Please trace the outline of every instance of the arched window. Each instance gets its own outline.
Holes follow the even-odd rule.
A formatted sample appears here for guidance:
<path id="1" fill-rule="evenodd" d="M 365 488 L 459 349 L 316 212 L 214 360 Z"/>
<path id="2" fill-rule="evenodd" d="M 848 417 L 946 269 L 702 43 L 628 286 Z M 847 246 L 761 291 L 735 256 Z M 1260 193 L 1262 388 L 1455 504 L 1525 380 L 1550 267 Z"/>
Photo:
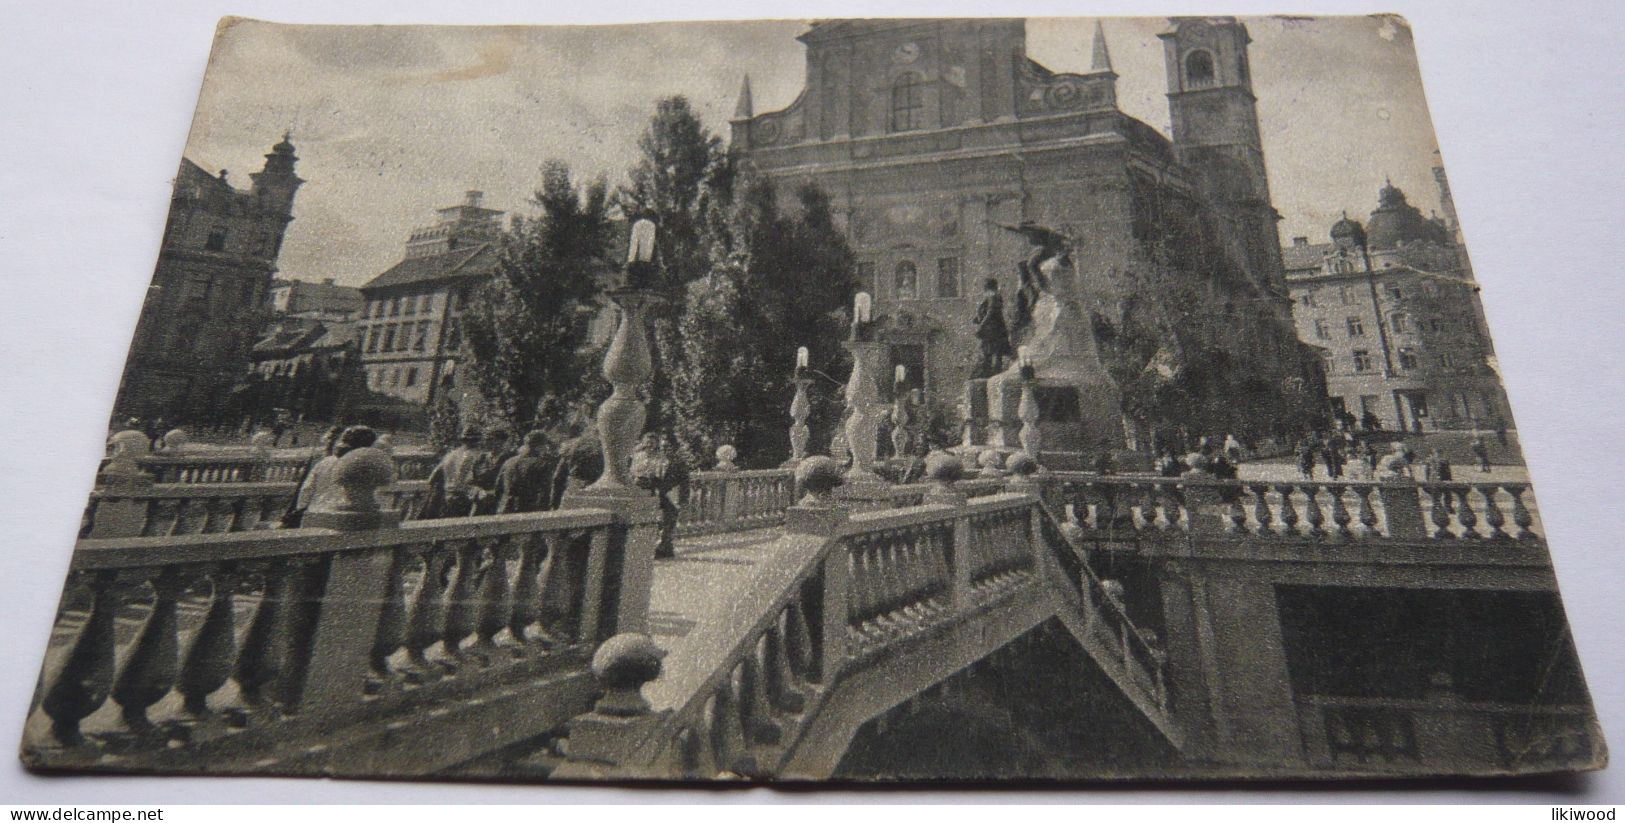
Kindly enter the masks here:
<path id="1" fill-rule="evenodd" d="M 899 299 L 915 299 L 918 293 L 918 279 L 917 266 L 911 261 L 905 260 L 898 263 L 894 271 L 894 298 Z"/>
<path id="2" fill-rule="evenodd" d="M 924 123 L 923 83 L 920 74 L 909 72 L 899 76 L 892 87 L 892 131 L 905 131 L 923 128 Z"/>
<path id="3" fill-rule="evenodd" d="M 1197 50 L 1189 53 L 1185 59 L 1186 88 L 1201 88 L 1215 85 L 1215 68 L 1213 58 L 1209 51 Z"/>

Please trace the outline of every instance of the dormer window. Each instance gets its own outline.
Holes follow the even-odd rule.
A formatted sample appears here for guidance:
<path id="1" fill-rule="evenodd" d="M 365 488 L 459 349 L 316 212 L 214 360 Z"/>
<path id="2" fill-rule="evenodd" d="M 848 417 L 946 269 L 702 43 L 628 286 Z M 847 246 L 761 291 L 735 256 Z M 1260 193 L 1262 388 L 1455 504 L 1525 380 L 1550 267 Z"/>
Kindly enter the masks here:
<path id="1" fill-rule="evenodd" d="M 924 127 L 923 81 L 919 73 L 907 72 L 898 77 L 892 88 L 892 131 L 896 132 L 917 130 Z"/>
<path id="2" fill-rule="evenodd" d="M 1186 88 L 1204 88 L 1215 85 L 1215 67 L 1213 57 L 1209 52 L 1202 50 L 1197 50 L 1189 53 L 1185 59 Z"/>

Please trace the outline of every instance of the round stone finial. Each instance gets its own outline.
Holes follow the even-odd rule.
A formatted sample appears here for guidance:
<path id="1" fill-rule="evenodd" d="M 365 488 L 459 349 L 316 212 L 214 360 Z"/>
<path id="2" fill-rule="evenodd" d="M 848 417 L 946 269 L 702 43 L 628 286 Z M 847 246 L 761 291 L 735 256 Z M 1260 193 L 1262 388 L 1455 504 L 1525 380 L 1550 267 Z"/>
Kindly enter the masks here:
<path id="1" fill-rule="evenodd" d="M 977 458 L 977 462 L 981 469 L 980 474 L 985 477 L 997 477 L 1003 474 L 1002 468 L 1004 461 L 1004 456 L 996 450 L 990 449 L 981 452 Z"/>
<path id="2" fill-rule="evenodd" d="M 339 459 L 333 478 L 343 491 L 343 499 L 334 507 L 334 511 L 349 512 L 375 512 L 381 509 L 375 492 L 394 480 L 394 465 L 389 456 L 375 448 L 367 447 L 352 450 Z"/>
<path id="3" fill-rule="evenodd" d="M 110 456 L 116 458 L 122 457 L 128 459 L 147 452 L 151 446 L 148 438 L 143 432 L 127 429 L 113 434 L 108 441 Z"/>
<path id="4" fill-rule="evenodd" d="M 631 716 L 646 713 L 650 706 L 641 694 L 642 685 L 659 677 L 662 670 L 662 661 L 666 652 L 658 647 L 648 635 L 639 633 L 622 633 L 612 637 L 596 649 L 591 662 L 591 673 L 606 693 L 596 704 L 597 712 L 617 716 Z"/>
<path id="5" fill-rule="evenodd" d="M 1039 467 L 1033 456 L 1025 452 L 1015 452 L 1007 459 L 1005 465 L 1006 470 L 1015 475 L 1025 478 L 1035 474 Z"/>
<path id="6" fill-rule="evenodd" d="M 841 466 L 833 458 L 822 456 L 814 456 L 803 460 L 796 466 L 794 473 L 797 486 L 806 494 L 799 505 L 831 505 L 834 490 L 846 481 Z"/>
<path id="7" fill-rule="evenodd" d="M 276 439 L 273 433 L 261 430 L 255 433 L 250 440 L 250 447 L 256 451 L 263 452 L 269 452 L 274 446 Z"/>
<path id="8" fill-rule="evenodd" d="M 179 453 L 185 451 L 192 439 L 184 428 L 176 428 L 165 434 L 162 439 L 164 451 L 168 453 Z"/>
<path id="9" fill-rule="evenodd" d="M 925 461 L 925 475 L 932 481 L 942 485 L 949 485 L 963 478 L 965 474 L 964 462 L 957 456 L 946 452 L 937 452 L 928 456 Z"/>
<path id="10" fill-rule="evenodd" d="M 392 435 L 388 434 L 382 434 L 377 439 L 372 447 L 388 455 L 394 455 L 394 444 Z"/>
<path id="11" fill-rule="evenodd" d="M 724 444 L 715 449 L 716 466 L 716 470 L 723 471 L 734 471 L 738 468 L 734 461 L 735 461 L 738 455 L 737 449 L 732 444 Z"/>

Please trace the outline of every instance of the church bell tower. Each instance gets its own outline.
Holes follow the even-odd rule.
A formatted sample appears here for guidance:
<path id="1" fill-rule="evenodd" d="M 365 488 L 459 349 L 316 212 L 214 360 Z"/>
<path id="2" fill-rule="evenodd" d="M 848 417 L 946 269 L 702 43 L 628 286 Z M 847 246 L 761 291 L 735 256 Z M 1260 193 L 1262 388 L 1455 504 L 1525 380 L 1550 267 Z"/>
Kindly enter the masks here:
<path id="1" fill-rule="evenodd" d="M 1172 29 L 1159 35 L 1164 43 L 1173 144 L 1180 162 L 1202 173 L 1209 195 L 1229 216 L 1243 241 L 1250 268 L 1259 281 L 1284 295 L 1286 291 L 1279 247 L 1278 216 L 1271 203 L 1252 84 L 1248 50 L 1250 38 L 1245 26 L 1232 17 L 1188 17 L 1171 19 Z"/>

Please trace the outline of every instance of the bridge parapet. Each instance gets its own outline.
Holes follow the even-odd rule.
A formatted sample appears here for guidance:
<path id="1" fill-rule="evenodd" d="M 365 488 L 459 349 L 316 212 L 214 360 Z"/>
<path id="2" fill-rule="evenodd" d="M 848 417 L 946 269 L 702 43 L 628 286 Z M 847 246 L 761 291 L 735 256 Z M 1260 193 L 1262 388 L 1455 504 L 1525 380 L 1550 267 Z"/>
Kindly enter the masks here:
<path id="1" fill-rule="evenodd" d="M 623 614 L 622 580 L 629 574 L 616 547 L 626 530 L 609 511 L 581 510 L 413 522 L 402 526 L 342 533 L 321 529 L 79 541 L 24 742 L 23 757 L 33 765 L 162 771 L 167 767 L 248 768 L 295 773 L 367 773 L 371 757 L 387 755 L 391 773 L 432 772 L 496 746 L 544 733 L 587 707 L 587 658 L 594 646 L 624 625 L 641 625 L 642 616 Z M 396 739 L 396 716 L 410 716 L 413 729 L 460 710 L 462 734 L 478 737 L 463 748 L 454 732 L 426 747 Z M 534 700 L 544 682 L 564 690 L 550 700 Z M 363 744 L 379 750 L 362 757 L 339 749 Z M 517 712 L 515 700 L 543 706 L 545 711 Z M 471 711 L 498 712 L 501 717 L 468 721 Z M 335 733 L 350 728 L 363 742 Z"/>
<path id="2" fill-rule="evenodd" d="M 1518 482 L 1445 483 L 1328 481 L 1244 481 L 1100 475 L 1078 472 L 1057 472 L 1041 476 L 1047 502 L 1079 527 L 1089 532 L 1131 536 L 1179 532 L 1263 537 L 1304 538 L 1328 541 L 1428 540 L 1544 543 L 1537 530 L 1537 517 L 1523 500 L 1529 484 Z"/>
<path id="3" fill-rule="evenodd" d="M 1013 606 L 1022 613 L 1007 630 L 1022 632 L 1057 608 L 1044 590 L 1066 588 L 1062 607 L 1079 612 L 1069 624 L 1088 635 L 1082 642 L 1114 682 L 1135 693 L 1136 704 L 1160 717 L 1167 711 L 1159 651 L 1128 618 L 1119 599 L 1092 573 L 1033 494 L 1000 493 L 953 504 L 937 503 L 850 515 L 839 509 L 817 507 L 790 519 L 808 530 L 787 532 L 779 543 L 801 560 L 762 573 L 755 588 L 741 599 L 738 613 L 760 615 L 707 659 L 716 661 L 690 684 L 668 687 L 677 699 L 657 702 L 657 710 L 637 720 L 584 716 L 571 725 L 570 761 L 554 774 L 561 777 L 687 778 L 803 776 L 795 764 L 802 748 L 840 746 L 857 730 L 854 722 L 833 735 L 809 730 L 840 689 L 896 664 L 915 671 L 946 665 L 942 677 L 975 660 L 947 662 L 954 655 L 938 655 L 939 666 L 922 668 L 906 657 L 927 648 L 934 638 L 979 619 L 997 621 Z M 883 677 L 884 704 L 892 706 L 935 681 L 903 686 Z M 990 653 L 957 640 L 956 655 Z M 595 733 L 601 726 L 614 726 L 616 735 Z"/>
<path id="4" fill-rule="evenodd" d="M 686 536 L 765 527 L 782 524 L 786 510 L 795 503 L 795 481 L 792 467 L 769 469 L 695 472 L 690 478 L 688 503 L 679 512 L 676 535 Z"/>
<path id="5" fill-rule="evenodd" d="M 79 538 L 166 537 L 194 534 L 216 534 L 280 528 L 280 519 L 299 489 L 297 482 L 174 483 L 98 487 L 91 492 L 81 524 Z M 404 520 L 414 519 L 428 496 L 427 482 L 422 480 L 397 481 L 376 491 L 383 507 L 401 512 Z"/>

